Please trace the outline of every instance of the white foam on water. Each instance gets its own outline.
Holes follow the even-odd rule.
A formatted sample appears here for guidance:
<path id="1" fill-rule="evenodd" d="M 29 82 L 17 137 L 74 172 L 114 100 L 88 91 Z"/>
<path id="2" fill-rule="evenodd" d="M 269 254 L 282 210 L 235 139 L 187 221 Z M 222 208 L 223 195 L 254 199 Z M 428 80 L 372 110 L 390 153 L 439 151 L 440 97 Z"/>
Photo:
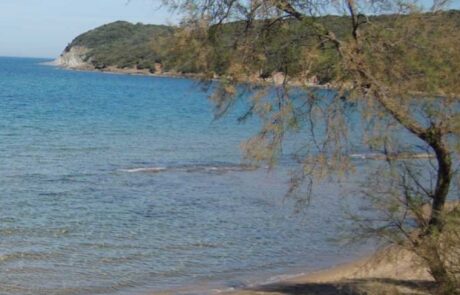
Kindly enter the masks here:
<path id="1" fill-rule="evenodd" d="M 119 171 L 130 173 L 156 173 L 168 171 L 196 172 L 228 172 L 249 171 L 256 170 L 258 167 L 248 165 L 240 164 L 228 164 L 220 166 L 211 165 L 207 165 L 185 165 L 174 167 L 144 167 L 125 169 L 119 169 Z"/>
<path id="2" fill-rule="evenodd" d="M 413 159 L 430 159 L 435 157 L 435 155 L 434 154 L 426 153 L 400 153 L 402 154 L 389 155 L 389 157 L 392 157 L 396 159 L 406 160 Z M 354 153 L 349 155 L 349 157 L 353 159 L 370 160 L 386 160 L 388 156 L 383 153 Z"/>
<path id="3" fill-rule="evenodd" d="M 120 171 L 125 172 L 131 173 L 146 172 L 154 173 L 161 172 L 167 170 L 167 168 L 165 167 L 146 167 L 144 168 L 140 168 L 124 169 L 120 169 Z"/>

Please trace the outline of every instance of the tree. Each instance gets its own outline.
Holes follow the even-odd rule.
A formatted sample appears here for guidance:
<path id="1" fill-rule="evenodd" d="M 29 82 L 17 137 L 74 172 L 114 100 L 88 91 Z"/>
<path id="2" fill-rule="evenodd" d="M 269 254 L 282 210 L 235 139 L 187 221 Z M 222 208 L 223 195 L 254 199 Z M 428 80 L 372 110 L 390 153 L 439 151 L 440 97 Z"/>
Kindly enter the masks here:
<path id="1" fill-rule="evenodd" d="M 194 67 L 208 78 L 219 74 L 221 79 L 218 88 L 212 96 L 218 116 L 224 113 L 240 95 L 244 84 L 250 91 L 251 106 L 241 119 L 257 114 L 263 121 L 261 132 L 247 142 L 244 148 L 249 159 L 275 164 L 287 134 L 306 130 L 310 133 L 303 146 L 295 155 L 301 167 L 293 178 L 289 193 L 306 192 L 307 197 L 299 200 L 308 201 L 314 179 L 351 171 L 354 167 L 349 155 L 356 140 L 364 142 L 370 149 L 380 151 L 384 159 L 376 170 L 380 175 L 370 179 L 366 196 L 380 208 L 385 219 L 365 218 L 366 229 L 399 240 L 407 241 L 427 263 L 434 278 L 446 293 L 458 291 L 455 281 L 459 271 L 452 273 L 451 257 L 439 251 L 448 244 L 445 232 L 452 233 L 449 238 L 459 233 L 449 225 L 446 231 L 446 223 L 458 214 L 457 210 L 445 211 L 449 194 L 458 196 L 458 188 L 454 187 L 460 150 L 459 138 L 460 134 L 460 25 L 458 11 L 444 11 L 448 1 L 434 0 L 430 8 L 422 7 L 412 0 L 380 0 L 376 1 L 346 0 L 203 0 L 180 1 L 168 4 L 188 12 L 172 43 L 193 45 L 183 47 L 193 59 Z M 365 132 L 358 139 L 350 133 L 347 115 L 351 108 L 361 114 Z M 275 81 L 276 96 L 271 88 L 260 87 L 263 79 L 271 75 Z M 307 82 L 317 80 L 333 89 L 328 91 L 313 87 Z M 425 160 L 420 158 L 419 150 L 427 151 Z M 304 87 L 299 96 L 299 86 Z"/>

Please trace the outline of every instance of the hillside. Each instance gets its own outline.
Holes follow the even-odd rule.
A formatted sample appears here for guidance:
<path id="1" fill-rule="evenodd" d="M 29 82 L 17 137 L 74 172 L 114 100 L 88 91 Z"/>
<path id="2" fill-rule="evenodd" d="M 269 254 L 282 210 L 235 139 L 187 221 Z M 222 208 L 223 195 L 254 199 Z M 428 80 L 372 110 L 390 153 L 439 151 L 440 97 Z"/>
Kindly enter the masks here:
<path id="1" fill-rule="evenodd" d="M 82 34 L 77 37 L 66 47 L 64 51 L 55 63 L 61 66 L 79 69 L 97 69 L 101 70 L 115 68 L 126 68 L 144 70 L 151 72 L 155 72 L 155 63 L 159 62 L 160 57 L 158 52 L 154 48 L 155 42 L 160 38 L 171 35 L 174 30 L 173 27 L 158 25 L 133 24 L 123 21 L 118 21 L 113 23 L 107 24 Z"/>
<path id="2" fill-rule="evenodd" d="M 123 21 L 117 21 L 99 27 L 77 36 L 64 50 L 60 57 L 55 60 L 56 65 L 68 68 L 75 69 L 110 71 L 120 71 L 136 73 L 154 73 L 162 70 L 185 74 L 190 73 L 194 74 L 204 72 L 196 63 L 194 49 L 189 45 L 179 48 L 175 44 L 173 36 L 175 28 L 171 26 L 157 25 L 133 24 Z M 215 44 L 215 51 L 219 52 L 212 63 L 213 71 L 219 74 L 225 71 L 229 65 L 228 54 L 234 41 L 244 28 L 245 23 L 231 23 L 223 26 Z M 299 46 L 303 46 L 311 41 L 311 37 L 305 29 L 299 28 L 294 25 L 290 25 L 288 34 L 278 25 L 274 30 L 274 35 L 269 42 L 273 61 L 266 70 L 270 72 L 276 70 L 278 57 L 285 54 L 284 50 L 279 50 L 279 45 L 302 39 L 302 42 L 295 42 Z M 326 16 L 321 19 L 332 28 L 345 28 L 348 21 L 346 17 Z M 294 52 L 293 61 L 297 58 Z M 257 25 L 263 25 L 262 21 Z"/>

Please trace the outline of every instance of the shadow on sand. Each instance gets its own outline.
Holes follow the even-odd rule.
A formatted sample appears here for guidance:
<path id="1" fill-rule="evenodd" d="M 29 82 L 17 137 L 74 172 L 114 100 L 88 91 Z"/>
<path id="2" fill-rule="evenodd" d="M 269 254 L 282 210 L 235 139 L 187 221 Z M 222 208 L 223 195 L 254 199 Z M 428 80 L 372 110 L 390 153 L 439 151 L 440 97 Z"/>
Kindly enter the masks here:
<path id="1" fill-rule="evenodd" d="M 246 290 L 254 292 L 258 294 L 269 293 L 292 295 L 334 295 L 338 294 L 343 295 L 383 294 L 424 294 L 422 293 L 430 294 L 430 290 L 434 288 L 433 282 L 429 281 L 415 281 L 388 279 L 379 279 L 358 279 L 329 283 L 278 283 L 260 286 Z"/>

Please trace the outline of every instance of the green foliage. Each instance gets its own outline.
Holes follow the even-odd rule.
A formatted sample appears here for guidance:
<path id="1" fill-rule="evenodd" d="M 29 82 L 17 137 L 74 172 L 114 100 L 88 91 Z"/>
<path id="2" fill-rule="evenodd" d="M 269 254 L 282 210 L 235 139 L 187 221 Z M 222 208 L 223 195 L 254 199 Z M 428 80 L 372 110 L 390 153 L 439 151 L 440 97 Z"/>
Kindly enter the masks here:
<path id="1" fill-rule="evenodd" d="M 159 53 L 154 50 L 154 44 L 160 38 L 172 34 L 174 28 L 169 26 L 155 25 L 133 24 L 122 21 L 118 21 L 113 23 L 105 25 L 85 33 L 76 38 L 67 46 L 66 51 L 75 46 L 80 46 L 88 48 L 89 50 L 85 57 L 87 61 L 89 61 L 97 68 L 104 68 L 110 66 L 121 68 L 128 68 L 149 69 L 153 71 L 155 63 L 161 61 L 161 57 Z"/>
<path id="2" fill-rule="evenodd" d="M 324 39 L 319 38 L 317 32 L 312 28 L 312 24 L 319 25 L 334 33 L 337 39 L 348 41 L 351 37 L 349 33 L 352 25 L 348 16 L 334 16 L 329 15 L 318 17 L 307 17 L 301 22 L 289 18 L 279 19 L 254 20 L 250 23 L 242 21 L 220 24 L 186 23 L 174 34 L 165 39 L 159 49 L 166 69 L 186 73 L 213 73 L 241 78 L 240 81 L 247 81 L 252 74 L 268 78 L 273 72 L 283 72 L 294 78 L 302 78 L 307 72 L 310 76 L 315 75 L 320 83 L 328 83 L 338 79 L 338 75 L 343 75 L 339 70 L 339 57 L 335 48 Z M 380 40 L 390 37 L 399 39 L 397 44 L 402 52 L 418 42 L 416 38 L 428 40 L 443 36 L 447 36 L 445 23 L 449 24 L 451 31 L 460 30 L 460 11 L 450 11 L 439 14 L 420 14 L 417 23 L 410 16 L 386 15 L 369 16 L 367 20 L 369 25 L 363 26 L 363 31 L 368 33 L 369 50 L 382 49 L 382 44 L 376 43 L 372 38 Z M 439 71 L 440 62 L 428 64 L 432 59 L 419 59 L 420 65 L 410 63 L 427 53 L 418 51 L 414 59 L 402 60 L 401 67 L 413 67 L 415 75 L 423 69 L 431 78 L 439 79 L 451 73 L 445 72 L 455 67 L 444 68 L 445 71 Z M 436 54 L 438 59 L 448 57 L 450 53 L 442 51 L 442 40 L 435 44 L 440 50 L 435 52 L 427 43 L 426 50 L 432 55 Z M 424 24 L 423 32 L 429 32 L 430 36 L 410 35 L 413 25 L 418 23 Z M 376 60 L 375 63 L 382 61 L 388 68 L 395 63 L 390 60 Z M 382 35 L 376 36 L 370 33 L 380 30 Z M 391 59 L 395 52 L 388 52 L 387 58 Z M 417 66 L 423 67 L 416 73 Z M 394 76 L 395 81 L 401 77 Z M 398 29 L 408 27 L 403 31 Z M 422 86 L 429 86 L 423 82 Z M 383 36 L 388 33 L 392 36 Z"/>
<path id="3" fill-rule="evenodd" d="M 300 23 L 291 19 L 274 20 L 276 19 L 257 20 L 250 24 L 240 21 L 210 26 L 210 31 L 196 31 L 197 24 L 186 26 L 180 30 L 171 26 L 135 24 L 119 21 L 101 26 L 77 37 L 67 46 L 66 51 L 73 47 L 80 46 L 90 49 L 84 58 L 100 69 L 109 67 L 147 69 L 154 71 L 155 63 L 162 63 L 165 70 L 186 73 L 215 74 L 222 76 L 229 73 L 240 74 L 244 72 L 245 80 L 250 74 L 268 78 L 273 72 L 283 72 L 292 77 L 298 77 L 304 75 L 306 71 L 315 75 L 320 83 L 331 83 L 339 74 L 337 67 L 339 59 L 336 50 L 325 42 L 318 49 L 318 35 L 308 26 L 312 23 L 319 23 L 329 30 L 334 32 L 338 38 L 346 38 L 351 26 L 348 16 L 323 16 L 316 18 L 308 17 Z M 408 20 L 395 16 L 383 15 L 385 16 L 372 16 L 368 19 L 379 26 L 390 27 L 405 26 Z M 443 14 L 443 19 L 454 23 L 453 30 L 460 27 L 460 11 L 450 11 Z M 433 17 L 427 14 L 423 16 L 436 35 L 437 29 L 443 25 Z M 434 67 L 428 74 L 433 75 L 440 72 Z M 441 73 L 435 78 L 441 78 L 449 73 Z M 237 47 L 250 52 L 238 52 Z M 383 60 L 388 66 L 393 63 Z M 404 66 L 411 65 L 409 59 Z M 243 64 L 242 68 L 235 65 L 239 63 Z M 424 62 L 430 62 L 427 58 Z"/>

